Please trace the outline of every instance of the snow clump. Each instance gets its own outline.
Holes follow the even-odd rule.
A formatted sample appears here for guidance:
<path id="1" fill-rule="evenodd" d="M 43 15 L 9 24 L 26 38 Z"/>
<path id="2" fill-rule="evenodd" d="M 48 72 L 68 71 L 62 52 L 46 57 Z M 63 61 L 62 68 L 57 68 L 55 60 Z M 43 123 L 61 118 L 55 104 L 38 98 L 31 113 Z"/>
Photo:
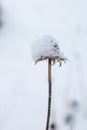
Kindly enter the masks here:
<path id="1" fill-rule="evenodd" d="M 63 58 L 63 53 L 61 53 L 58 43 L 58 41 L 53 37 L 49 35 L 46 35 L 42 37 L 33 42 L 32 46 L 31 47 L 32 53 L 32 57 L 34 61 L 36 61 L 42 57 L 53 57 L 58 56 L 62 58 Z"/>

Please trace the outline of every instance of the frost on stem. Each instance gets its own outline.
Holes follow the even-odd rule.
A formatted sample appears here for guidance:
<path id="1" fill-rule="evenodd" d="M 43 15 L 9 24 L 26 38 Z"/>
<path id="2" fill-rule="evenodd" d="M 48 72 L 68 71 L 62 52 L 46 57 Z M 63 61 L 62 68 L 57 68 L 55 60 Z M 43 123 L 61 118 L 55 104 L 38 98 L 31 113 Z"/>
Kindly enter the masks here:
<path id="1" fill-rule="evenodd" d="M 40 61 L 46 60 L 50 58 L 52 62 L 52 64 L 56 64 L 54 63 L 59 62 L 59 66 L 61 66 L 63 60 L 64 63 L 66 63 L 67 58 L 65 58 L 63 54 L 60 50 L 58 43 L 58 41 L 51 36 L 49 35 L 45 35 L 47 36 L 43 36 L 43 37 L 38 39 L 33 43 L 31 47 L 32 53 L 32 57 L 35 62 L 35 64 Z"/>

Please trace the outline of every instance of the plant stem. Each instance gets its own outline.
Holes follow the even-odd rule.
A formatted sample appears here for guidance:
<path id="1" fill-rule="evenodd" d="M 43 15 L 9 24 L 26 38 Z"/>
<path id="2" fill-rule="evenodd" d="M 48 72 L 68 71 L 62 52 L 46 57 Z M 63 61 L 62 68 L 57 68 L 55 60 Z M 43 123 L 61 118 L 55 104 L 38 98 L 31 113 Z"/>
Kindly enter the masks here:
<path id="1" fill-rule="evenodd" d="M 47 117 L 46 130 L 49 130 L 50 117 L 51 109 L 51 58 L 49 58 L 48 61 L 48 108 Z"/>

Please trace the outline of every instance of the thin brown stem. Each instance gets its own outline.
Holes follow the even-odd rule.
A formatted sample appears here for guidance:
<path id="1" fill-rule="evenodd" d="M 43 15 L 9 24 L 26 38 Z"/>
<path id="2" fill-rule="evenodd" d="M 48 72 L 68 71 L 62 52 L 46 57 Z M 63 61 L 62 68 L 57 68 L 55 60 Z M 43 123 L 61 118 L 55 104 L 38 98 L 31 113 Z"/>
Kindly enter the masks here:
<path id="1" fill-rule="evenodd" d="M 48 108 L 47 117 L 46 130 L 49 130 L 50 117 L 51 109 L 51 58 L 49 58 L 48 61 Z"/>

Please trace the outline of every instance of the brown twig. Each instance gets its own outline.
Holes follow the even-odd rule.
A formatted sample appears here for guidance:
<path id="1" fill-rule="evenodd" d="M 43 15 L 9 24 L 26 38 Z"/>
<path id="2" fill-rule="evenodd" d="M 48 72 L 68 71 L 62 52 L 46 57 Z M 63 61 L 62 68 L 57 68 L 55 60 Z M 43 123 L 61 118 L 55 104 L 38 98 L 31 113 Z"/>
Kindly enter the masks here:
<path id="1" fill-rule="evenodd" d="M 51 78 L 51 65 L 53 65 L 57 62 L 59 62 L 59 66 L 61 66 L 62 62 L 62 60 L 65 64 L 67 59 L 65 58 L 63 58 L 59 56 L 41 56 L 40 58 L 35 61 L 35 64 L 37 64 L 37 62 L 41 61 L 48 60 L 48 106 L 47 119 L 46 126 L 46 130 L 49 130 L 50 119 L 51 109 L 51 94 L 52 92 L 51 93 L 52 89 Z"/>
<path id="2" fill-rule="evenodd" d="M 51 58 L 49 58 L 48 61 L 48 106 L 47 119 L 46 126 L 46 130 L 49 130 L 50 117 L 51 109 L 51 93 L 52 89 L 51 86 L 52 88 L 51 83 Z"/>
<path id="3" fill-rule="evenodd" d="M 58 56 L 51 57 L 53 56 L 41 56 L 40 58 L 35 61 L 35 65 L 38 63 L 36 62 L 43 61 L 49 59 L 51 59 L 51 61 L 53 65 L 57 62 L 59 62 L 59 66 L 63 65 L 62 64 L 62 60 L 65 64 L 67 60 L 67 58 L 63 58 Z"/>

